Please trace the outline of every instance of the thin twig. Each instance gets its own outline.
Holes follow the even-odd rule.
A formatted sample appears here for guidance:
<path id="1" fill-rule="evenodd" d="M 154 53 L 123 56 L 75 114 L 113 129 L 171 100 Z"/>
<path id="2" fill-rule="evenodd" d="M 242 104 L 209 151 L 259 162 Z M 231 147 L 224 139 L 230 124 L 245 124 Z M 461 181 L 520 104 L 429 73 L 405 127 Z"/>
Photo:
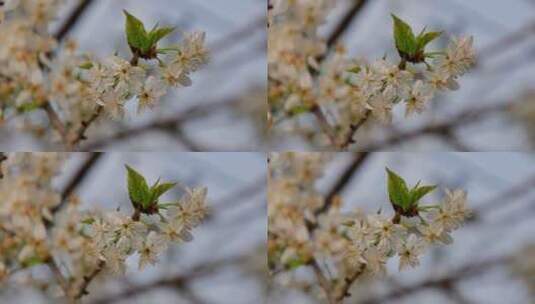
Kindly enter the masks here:
<path id="1" fill-rule="evenodd" d="M 47 102 L 43 107 L 48 117 L 50 122 L 55 130 L 59 133 L 64 143 L 66 143 L 69 141 L 68 137 L 68 132 L 65 126 L 49 102 Z"/>
<path id="2" fill-rule="evenodd" d="M 78 5 L 71 13 L 63 24 L 54 35 L 54 38 L 59 41 L 63 40 L 70 32 L 74 28 L 81 18 L 80 17 L 86 12 L 89 7 L 95 0 L 82 0 Z"/>
<path id="3" fill-rule="evenodd" d="M 371 154 L 366 152 L 355 154 L 353 161 L 351 163 L 340 176 L 327 194 L 325 198 L 325 202 L 323 206 L 319 209 L 314 212 L 316 216 L 320 214 L 325 213 L 329 210 L 336 196 L 339 195 L 350 182 Z"/>
<path id="4" fill-rule="evenodd" d="M 188 271 L 168 278 L 164 278 L 145 284 L 132 286 L 127 288 L 116 294 L 95 299 L 89 303 L 94 304 L 110 304 L 120 300 L 120 302 L 140 295 L 144 293 L 149 292 L 155 289 L 164 288 L 179 288 L 195 279 L 201 278 L 207 275 L 214 274 L 215 270 L 227 267 L 241 264 L 248 256 L 238 256 L 236 257 L 226 258 L 210 262 L 205 262 L 194 267 Z"/>
<path id="5" fill-rule="evenodd" d="M 351 124 L 349 133 L 345 141 L 341 144 L 341 148 L 343 149 L 347 149 L 350 145 L 355 143 L 355 141 L 354 137 L 359 129 L 368 121 L 371 116 L 371 110 L 367 110 L 364 115 L 364 116 L 359 122 L 355 124 Z"/>
<path id="6" fill-rule="evenodd" d="M 332 128 L 327 119 L 320 106 L 319 105 L 315 105 L 311 110 L 311 111 L 315 116 L 317 120 L 319 123 L 319 125 L 323 132 L 328 138 L 331 144 L 336 146 L 336 138 L 334 129 Z"/>
<path id="7" fill-rule="evenodd" d="M 510 261 L 510 257 L 506 256 L 487 260 L 482 262 L 474 263 L 471 260 L 470 263 L 439 278 L 433 278 L 411 285 L 394 290 L 381 296 L 376 297 L 363 301 L 362 304 L 373 304 L 384 303 L 394 299 L 398 300 L 406 296 L 421 290 L 429 288 L 439 288 L 445 285 L 462 280 L 471 278 L 490 269 L 495 266 L 503 265 Z"/>
<path id="8" fill-rule="evenodd" d="M 349 28 L 352 23 L 356 18 L 363 10 L 364 6 L 370 1 L 366 0 L 355 1 L 355 2 L 351 8 L 346 14 L 335 28 L 328 37 L 326 45 L 328 50 L 329 50 L 335 45 L 338 40 Z M 339 146 L 337 142 L 334 128 L 329 124 L 320 106 L 316 105 L 310 110 L 316 117 L 318 121 L 323 132 L 327 135 L 331 142 L 335 147 Z M 320 62 L 324 60 L 327 53 L 317 58 L 317 61 Z"/>
<path id="9" fill-rule="evenodd" d="M 501 112 L 505 111 L 512 106 L 509 104 L 499 104 L 497 105 L 493 105 L 468 109 L 444 121 L 428 125 L 415 130 L 397 134 L 395 134 L 385 139 L 368 145 L 363 147 L 362 151 L 380 151 L 390 146 L 401 143 L 405 143 L 409 141 L 424 135 L 437 134 L 448 134 L 457 128 L 463 126 L 465 126 L 476 123 L 485 118 L 487 114 Z"/>
<path id="10" fill-rule="evenodd" d="M 89 143 L 82 149 L 92 151 L 99 149 L 117 141 L 140 135 L 155 130 L 175 130 L 183 124 L 193 119 L 214 113 L 214 112 L 223 110 L 238 103 L 238 99 L 234 98 L 221 102 L 213 102 L 194 106 L 182 112 L 171 117 L 159 119 L 145 125 L 140 126 L 120 131 L 108 137 L 99 139 Z"/>
<path id="11" fill-rule="evenodd" d="M 62 201 L 65 202 L 78 186 L 84 181 L 91 171 L 95 166 L 98 161 L 103 155 L 102 153 L 94 152 L 89 154 L 90 155 L 83 164 L 76 172 L 73 177 L 65 188 L 62 193 Z M 54 213 L 59 211 L 63 206 L 58 204 L 52 211 Z"/>
<path id="12" fill-rule="evenodd" d="M 338 304 L 339 303 L 345 298 L 351 296 L 349 292 L 349 290 L 353 284 L 364 272 L 366 268 L 366 264 L 361 264 L 359 268 L 350 276 L 346 278 L 345 279 L 338 293 L 335 298 Z"/>
<path id="13" fill-rule="evenodd" d="M 325 294 L 327 300 L 329 304 L 335 304 L 337 303 L 334 298 L 332 294 L 332 287 L 333 287 L 330 281 L 326 278 L 321 269 L 321 268 L 315 259 L 312 259 L 311 264 L 312 269 L 313 268 L 314 272 L 319 283 Z"/>
<path id="14" fill-rule="evenodd" d="M 103 111 L 103 107 L 101 106 L 97 106 L 97 108 L 94 112 L 87 120 L 83 121 L 82 121 L 80 129 L 75 133 L 75 137 L 71 140 L 69 142 L 71 149 L 73 149 L 82 141 L 87 139 L 86 135 L 85 134 L 90 125 L 100 116 Z"/>
<path id="15" fill-rule="evenodd" d="M 327 44 L 328 48 L 333 47 L 340 37 L 348 30 L 352 23 L 356 18 L 362 12 L 365 5 L 372 1 L 366 0 L 355 0 L 355 2 L 351 8 L 342 19 L 340 22 L 329 36 L 327 40 Z"/>
<path id="16" fill-rule="evenodd" d="M 105 265 L 105 261 L 101 260 L 100 260 L 97 266 L 92 273 L 86 276 L 84 276 L 82 285 L 80 287 L 79 291 L 74 296 L 75 299 L 79 299 L 86 295 L 90 294 L 87 290 L 87 289 L 94 278 L 103 270 Z"/>
<path id="17" fill-rule="evenodd" d="M 7 161 L 7 155 L 5 153 L 1 152 L 0 153 L 0 179 L 2 179 L 4 175 L 3 176 L 2 165 L 2 161 L 3 163 L 6 159 Z"/>

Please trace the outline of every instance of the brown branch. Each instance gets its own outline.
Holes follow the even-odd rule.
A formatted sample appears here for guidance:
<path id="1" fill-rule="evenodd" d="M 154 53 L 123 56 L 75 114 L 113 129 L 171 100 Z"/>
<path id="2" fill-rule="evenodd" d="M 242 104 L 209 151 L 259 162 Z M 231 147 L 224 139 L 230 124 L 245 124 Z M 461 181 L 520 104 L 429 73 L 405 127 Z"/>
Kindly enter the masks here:
<path id="1" fill-rule="evenodd" d="M 365 269 L 366 269 L 366 265 L 365 264 L 361 264 L 359 268 L 350 276 L 346 278 L 345 279 L 343 284 L 342 285 L 335 298 L 338 304 L 342 302 L 344 298 L 352 296 L 350 295 L 349 290 L 354 282 L 363 274 Z"/>
<path id="2" fill-rule="evenodd" d="M 93 272 L 86 276 L 84 276 L 82 285 L 81 285 L 79 290 L 74 296 L 75 299 L 79 299 L 86 295 L 90 294 L 87 290 L 87 289 L 94 278 L 103 270 L 105 265 L 105 261 L 101 260 L 100 260 L 97 266 Z"/>
<path id="3" fill-rule="evenodd" d="M 132 128 L 120 131 L 108 137 L 97 140 L 89 143 L 82 148 L 85 150 L 94 151 L 117 141 L 140 135 L 153 130 L 169 130 L 173 131 L 180 127 L 183 124 L 193 119 L 211 114 L 223 110 L 228 107 L 231 107 L 239 102 L 237 99 L 231 99 L 221 102 L 215 102 L 194 106 L 172 117 L 155 120 L 155 121 L 145 125 Z"/>
<path id="4" fill-rule="evenodd" d="M 2 179 L 4 175 L 3 176 L 2 167 L 2 161 L 3 163 L 6 159 L 7 161 L 7 155 L 5 153 L 1 152 L 0 153 L 0 179 Z"/>
<path id="5" fill-rule="evenodd" d="M 481 262 L 475 263 L 472 261 L 467 265 L 451 272 L 439 278 L 432 278 L 413 285 L 402 287 L 380 296 L 363 301 L 362 304 L 376 304 L 383 303 L 395 299 L 400 299 L 413 293 L 429 288 L 441 288 L 464 279 L 468 279 L 478 275 L 490 269 L 495 266 L 506 264 L 510 259 L 510 257 L 499 257 L 497 258 L 491 259 Z"/>
<path id="6" fill-rule="evenodd" d="M 329 48 L 333 47 L 338 40 L 349 28 L 352 23 L 356 18 L 363 10 L 366 4 L 372 2 L 368 0 L 355 0 L 355 2 L 351 8 L 342 19 L 330 35 L 327 40 L 327 47 Z"/>
<path id="7" fill-rule="evenodd" d="M 327 119 L 320 106 L 316 105 L 312 107 L 311 111 L 315 116 L 323 133 L 327 136 L 331 144 L 336 146 L 337 142 L 335 134 L 335 130 L 332 128 Z"/>
<path id="8" fill-rule="evenodd" d="M 370 1 L 366 0 L 355 0 L 355 2 L 351 8 L 342 19 L 340 22 L 331 33 L 327 39 L 326 45 L 328 50 L 332 48 L 341 36 L 347 31 L 354 20 L 363 10 L 364 6 Z M 320 106 L 321 105 L 316 105 L 310 110 L 316 117 L 319 123 L 322 130 L 328 137 L 332 144 L 337 147 L 340 145 L 337 141 L 334 128 L 329 124 Z M 318 57 L 317 60 L 320 64 L 325 58 L 326 54 Z M 342 142 L 342 147 L 344 145 Z"/>
<path id="9" fill-rule="evenodd" d="M 65 202 L 78 186 L 84 181 L 96 164 L 103 154 L 102 153 L 94 152 L 95 153 L 90 153 L 90 155 L 82 165 L 76 172 L 73 177 L 62 192 L 62 201 Z M 59 211 L 62 207 L 62 205 L 59 205 L 51 211 L 54 213 Z"/>
<path id="10" fill-rule="evenodd" d="M 155 289 L 164 288 L 181 288 L 196 279 L 202 278 L 208 275 L 213 274 L 215 270 L 230 266 L 239 265 L 248 256 L 238 256 L 200 264 L 183 273 L 167 278 L 163 278 L 147 284 L 141 285 L 137 285 L 129 287 L 116 294 L 96 299 L 90 302 L 92 304 L 110 304 L 120 300 L 123 301 L 127 299 L 136 297 L 144 293 L 149 292 Z"/>
<path id="11" fill-rule="evenodd" d="M 331 283 L 325 276 L 323 272 L 315 259 L 312 259 L 311 263 L 311 267 L 312 267 L 317 279 L 320 286 L 324 292 L 327 300 L 329 304 L 337 304 L 337 302 L 334 297 L 332 293 L 332 289 L 333 287 Z"/>
<path id="12" fill-rule="evenodd" d="M 325 213 L 329 210 L 336 196 L 345 189 L 345 188 L 350 182 L 371 154 L 366 152 L 355 154 L 353 161 L 351 163 L 340 176 L 327 194 L 325 198 L 325 202 L 323 206 L 319 209 L 314 212 L 316 216 L 320 214 Z"/>
<path id="13" fill-rule="evenodd" d="M 478 207 L 473 209 L 474 215 L 470 218 L 468 223 L 473 223 L 478 221 L 481 215 L 498 209 L 498 208 L 510 206 L 515 200 L 527 194 L 535 189 L 535 174 L 525 180 L 505 191 L 499 194 L 490 200 L 483 203 L 476 204 L 480 207 Z M 504 201 L 510 202 L 505 204 Z"/>
<path id="14" fill-rule="evenodd" d="M 341 144 L 341 148 L 343 149 L 347 149 L 350 145 L 355 143 L 355 141 L 354 137 L 359 129 L 368 121 L 371 116 L 371 110 L 367 110 L 364 115 L 364 116 L 359 122 L 355 124 L 351 124 L 350 129 L 350 130 L 347 137 L 343 143 Z"/>
<path id="15" fill-rule="evenodd" d="M 62 139 L 65 144 L 69 141 L 68 137 L 68 132 L 65 126 L 59 117 L 55 110 L 54 110 L 49 102 L 47 102 L 43 107 L 43 108 L 47 115 L 50 122 L 55 130 L 58 132 Z"/>
<path id="16" fill-rule="evenodd" d="M 334 184 L 326 196 L 323 206 L 313 213 L 316 217 L 323 213 L 328 212 L 332 205 L 335 198 L 350 182 L 356 173 L 362 166 L 370 154 L 366 152 L 356 154 L 354 159 Z M 344 278 L 344 280 L 339 290 L 330 290 L 334 287 L 325 277 L 315 258 L 311 258 L 310 264 L 313 268 L 320 285 L 325 292 L 329 303 L 334 304 L 340 303 L 348 294 L 348 290 L 353 283 L 364 271 L 366 265 L 362 265 L 352 276 Z M 317 222 L 305 221 L 306 227 L 311 235 L 318 226 Z"/>
<path id="17" fill-rule="evenodd" d="M 54 35 L 53 35 L 55 39 L 59 41 L 63 40 L 76 25 L 79 21 L 81 16 L 86 12 L 89 7 L 94 1 L 92 0 L 82 0 L 75 9 L 74 9 L 66 20 Z"/>
<path id="18" fill-rule="evenodd" d="M 97 108 L 93 114 L 86 120 L 81 122 L 81 126 L 77 132 L 75 134 L 74 138 L 73 138 L 69 141 L 69 145 L 71 149 L 73 149 L 82 141 L 87 139 L 86 135 L 85 134 L 90 125 L 102 114 L 103 108 L 102 106 L 97 106 Z"/>
<path id="19" fill-rule="evenodd" d="M 447 120 L 425 126 L 421 128 L 403 133 L 395 134 L 381 141 L 369 144 L 362 149 L 364 151 L 381 151 L 393 145 L 410 141 L 424 135 L 438 134 L 447 135 L 452 133 L 456 128 L 476 123 L 484 118 L 489 114 L 508 110 L 512 106 L 509 104 L 498 104 L 477 108 L 473 108 L 465 110 Z"/>
<path id="20" fill-rule="evenodd" d="M 70 293 L 70 288 L 69 283 L 64 277 L 58 265 L 54 260 L 53 258 L 49 258 L 51 259 L 46 263 L 49 267 L 62 290 L 69 303 L 76 303 Z"/>

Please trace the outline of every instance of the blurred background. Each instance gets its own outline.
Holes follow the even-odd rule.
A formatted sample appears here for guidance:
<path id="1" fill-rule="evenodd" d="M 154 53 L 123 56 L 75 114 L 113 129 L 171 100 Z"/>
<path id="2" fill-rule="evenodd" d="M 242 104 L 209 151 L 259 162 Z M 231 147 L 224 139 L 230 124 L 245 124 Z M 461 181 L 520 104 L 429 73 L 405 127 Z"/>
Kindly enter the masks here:
<path id="1" fill-rule="evenodd" d="M 535 0 L 492 1 L 480 0 L 465 1 L 417 0 L 396 1 L 392 0 L 339 0 L 321 31 L 323 37 L 330 38 L 336 31 L 340 34 L 335 41 L 345 45 L 351 58 L 379 59 L 386 53 L 390 58 L 396 56 L 393 42 L 391 12 L 410 23 L 417 32 L 427 25 L 428 30 L 442 30 L 451 35 L 474 35 L 478 59 L 477 66 L 460 80 L 461 90 L 437 96 L 426 112 L 404 120 L 403 107 L 397 107 L 394 116 L 394 122 L 391 127 L 371 126 L 359 131 L 357 137 L 357 149 L 364 151 L 406 150 L 413 151 L 442 151 L 446 150 L 465 151 L 532 150 L 535 146 L 535 65 Z M 306 141 L 283 134 L 280 138 L 274 138 L 277 150 L 310 148 Z M 446 45 L 450 37 L 444 35 L 430 47 L 438 48 Z"/>
<path id="2" fill-rule="evenodd" d="M 79 13 L 66 37 L 78 41 L 80 51 L 88 51 L 99 57 L 109 56 L 115 52 L 125 56 L 130 54 L 125 38 L 123 9 L 127 10 L 142 20 L 149 28 L 157 22 L 161 25 L 174 26 L 186 32 L 197 30 L 206 32 L 207 42 L 211 57 L 210 64 L 193 75 L 193 86 L 173 91 L 153 110 L 138 116 L 132 108 L 125 119 L 117 121 L 101 120 L 88 130 L 88 140 L 81 147 L 81 151 L 108 150 L 135 151 L 155 150 L 250 151 L 262 150 L 264 139 L 266 104 L 265 98 L 267 68 L 266 57 L 266 2 L 261 0 L 200 0 L 155 0 L 151 1 L 137 0 L 69 0 L 59 13 L 60 18 L 50 30 L 56 32 L 74 12 Z M 29 135 L 16 131 L 16 126 L 0 128 L 0 145 L 4 151 L 21 151 L 64 150 L 59 146 L 40 141 Z M 172 39 L 180 39 L 180 34 L 177 30 Z"/>
<path id="3" fill-rule="evenodd" d="M 336 185 L 341 186 L 339 193 L 343 200 L 342 211 L 353 211 L 359 207 L 367 213 L 375 213 L 381 208 L 387 214 L 392 213 L 386 189 L 386 166 L 397 172 L 412 186 L 419 180 L 424 184 L 438 184 L 440 189 L 423 199 L 426 203 L 443 198 L 445 188 L 455 189 L 460 188 L 468 192 L 468 205 L 474 212 L 474 217 L 452 234 L 453 244 L 441 247 L 434 246 L 421 257 L 421 266 L 399 273 L 397 259 L 390 259 L 387 265 L 388 275 L 383 279 L 357 281 L 350 290 L 352 297 L 346 299 L 344 303 L 374 304 L 395 303 L 443 303 L 522 304 L 533 303 L 535 289 L 535 155 L 518 153 L 437 153 L 368 153 L 359 155 L 348 153 L 336 153 L 324 171 L 325 175 L 316 183 L 322 193 L 329 193 Z M 307 284 L 303 283 L 303 290 L 285 287 L 281 282 L 289 281 L 289 277 L 278 275 L 270 292 L 270 303 L 317 303 L 313 288 L 306 288 Z M 294 276 L 306 282 L 314 281 L 314 273 L 307 266 Z M 349 177 L 346 181 L 342 176 Z"/>
<path id="4" fill-rule="evenodd" d="M 103 304 L 108 303 L 261 303 L 264 297 L 267 278 L 265 248 L 267 231 L 265 194 L 266 180 L 266 156 L 262 153 L 115 153 L 97 154 L 75 153 L 70 156 L 61 175 L 55 181 L 59 189 L 64 189 L 76 179 L 74 192 L 80 196 L 83 209 L 98 208 L 112 210 L 119 208 L 128 215 L 133 212 L 127 193 L 125 164 L 129 164 L 145 176 L 150 184 L 160 177 L 165 181 L 178 181 L 187 187 L 204 186 L 208 188 L 208 206 L 212 209 L 205 222 L 193 230 L 193 242 L 170 246 L 161 257 L 159 263 L 140 272 L 137 268 L 137 256 L 127 260 L 127 275 L 122 277 L 99 276 L 90 284 L 88 296 L 81 303 Z M 12 283 L 0 286 L 0 303 L 59 303 L 52 299 L 46 299 L 21 281 L 15 279 Z M 176 187 L 162 198 L 169 201 L 181 197 L 180 188 Z M 34 269 L 34 276 L 39 277 L 39 269 Z"/>

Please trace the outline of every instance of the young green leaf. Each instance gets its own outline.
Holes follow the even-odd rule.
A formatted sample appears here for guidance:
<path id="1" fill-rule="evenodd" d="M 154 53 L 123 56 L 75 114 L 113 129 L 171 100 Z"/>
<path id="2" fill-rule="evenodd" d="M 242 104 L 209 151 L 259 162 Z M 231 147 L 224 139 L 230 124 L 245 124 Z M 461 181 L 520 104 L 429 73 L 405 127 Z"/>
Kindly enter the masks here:
<path id="1" fill-rule="evenodd" d="M 126 17 L 126 34 L 128 43 L 130 47 L 134 50 L 136 49 L 145 52 L 149 50 L 151 46 L 149 38 L 143 23 L 138 19 L 134 16 L 129 13 L 128 11 L 124 10 L 124 13 Z"/>
<path id="2" fill-rule="evenodd" d="M 92 68 L 94 66 L 92 62 L 88 61 L 88 62 L 83 63 L 77 67 L 81 68 L 80 69 L 88 70 Z"/>
<path id="3" fill-rule="evenodd" d="M 151 187 L 151 202 L 157 202 L 157 201 L 161 195 L 162 196 L 165 193 L 171 189 L 176 186 L 176 183 L 164 183 L 160 184 L 156 184 Z"/>
<path id="4" fill-rule="evenodd" d="M 146 181 L 144 177 L 128 165 L 125 166 L 128 172 L 127 177 L 127 184 L 129 196 L 132 203 L 136 209 L 140 207 L 145 208 L 150 203 L 151 193 Z"/>
<path id="5" fill-rule="evenodd" d="M 345 71 L 349 72 L 347 73 L 352 73 L 356 74 L 361 73 L 359 72 L 363 70 L 362 69 L 361 67 L 357 65 L 357 66 L 351 68 Z"/>
<path id="6" fill-rule="evenodd" d="M 156 27 L 148 34 L 149 38 L 151 47 L 156 45 L 159 41 L 168 35 L 172 33 L 175 29 L 174 27 L 168 27 L 156 28 Z"/>
<path id="7" fill-rule="evenodd" d="M 390 202 L 393 204 L 405 209 L 409 208 L 410 199 L 409 195 L 409 191 L 405 181 L 398 175 L 394 172 L 387 168 L 386 169 L 388 176 L 387 186 L 389 195 Z"/>
<path id="8" fill-rule="evenodd" d="M 435 185 L 425 186 L 419 187 L 417 184 L 410 192 L 410 205 L 417 204 L 420 199 L 422 198 L 426 195 L 435 190 L 438 187 Z"/>
<path id="9" fill-rule="evenodd" d="M 417 47 L 418 51 L 424 51 L 426 46 L 431 42 L 440 36 L 441 36 L 442 32 L 428 32 L 426 33 L 422 32 L 417 38 Z"/>
<path id="10" fill-rule="evenodd" d="M 416 38 L 411 27 L 405 22 L 398 17 L 392 13 L 392 17 L 394 21 L 394 34 L 395 44 L 398 51 L 401 57 L 404 58 L 408 56 L 412 56 L 416 53 L 417 49 L 417 43 Z"/>

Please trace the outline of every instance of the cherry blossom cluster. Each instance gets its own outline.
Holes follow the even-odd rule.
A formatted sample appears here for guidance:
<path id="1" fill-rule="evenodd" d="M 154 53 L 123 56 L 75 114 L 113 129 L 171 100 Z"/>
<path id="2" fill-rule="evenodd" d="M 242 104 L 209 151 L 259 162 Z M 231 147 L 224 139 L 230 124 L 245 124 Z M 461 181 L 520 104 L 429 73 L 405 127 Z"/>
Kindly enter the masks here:
<path id="1" fill-rule="evenodd" d="M 320 126 L 323 138 L 328 137 L 333 145 L 342 147 L 352 143 L 356 130 L 367 121 L 377 121 L 384 124 L 390 124 L 393 120 L 392 109 L 399 104 L 404 104 L 406 116 L 422 113 L 436 94 L 448 90 L 455 90 L 459 88 L 457 81 L 459 77 L 465 74 L 475 62 L 475 52 L 473 48 L 473 38 L 469 37 L 453 38 L 445 50 L 430 52 L 425 51 L 425 46 L 443 33 L 422 31 L 417 37 L 408 24 L 394 15 L 394 38 L 399 56 L 399 60 L 384 57 L 374 61 L 350 58 L 341 44 L 336 45 L 332 51 L 328 50 L 326 39 L 319 35 L 319 31 L 335 1 L 280 0 L 273 1 L 270 16 L 268 61 L 269 67 L 269 92 L 270 122 L 284 132 L 294 132 L 309 136 L 317 132 Z M 300 117 L 307 112 L 320 116 L 320 125 L 308 125 Z"/>
<path id="2" fill-rule="evenodd" d="M 57 13 L 66 1 L 58 0 L 20 0 L 18 1 L 1 1 L 5 4 L 0 7 L 0 17 L 4 19 L 0 25 L 0 122 L 15 120 L 20 127 L 40 135 L 51 125 L 60 133 L 65 144 L 74 144 L 81 139 L 88 124 L 92 123 L 103 112 L 114 118 L 120 118 L 124 115 L 126 103 L 137 103 L 138 112 L 154 107 L 168 92 L 170 88 L 191 86 L 191 75 L 208 62 L 208 51 L 205 46 L 205 32 L 181 33 L 183 39 L 179 43 L 160 46 L 160 40 L 172 33 L 175 28 L 155 26 L 151 31 L 146 30 L 142 22 L 126 11 L 126 37 L 133 55 L 126 59 L 117 54 L 110 55 L 102 59 L 89 54 L 78 51 L 75 41 L 59 42 L 48 30 L 50 23 L 57 17 Z M 43 113 L 49 114 L 46 118 Z"/>
<path id="3" fill-rule="evenodd" d="M 2 198 L 0 205 L 0 281 L 8 280 L 17 273 L 26 272 L 36 265 L 48 265 L 55 275 L 56 285 L 61 291 L 61 296 L 71 299 L 83 297 L 91 280 L 101 272 L 119 275 L 126 273 L 127 258 L 137 256 L 139 269 L 157 263 L 159 255 L 163 253 L 170 244 L 192 241 L 191 231 L 201 223 L 207 211 L 206 202 L 206 187 L 184 188 L 185 194 L 177 202 L 167 203 L 158 203 L 158 197 L 175 185 L 156 182 L 153 187 L 158 194 L 152 197 L 157 205 L 149 211 L 135 207 L 134 215 L 128 215 L 118 210 L 113 211 L 93 209 L 87 210 L 83 209 L 78 198 L 73 196 L 63 201 L 61 194 L 53 185 L 54 178 L 58 175 L 67 156 L 53 153 L 12 153 L 2 163 L 3 177 L 0 181 L 0 194 Z"/>
<path id="4" fill-rule="evenodd" d="M 270 156 L 270 175 L 268 193 L 268 203 L 269 229 L 268 250 L 269 264 L 272 272 L 282 275 L 294 273 L 296 269 L 308 266 L 316 267 L 332 276 L 324 280 L 317 278 L 330 303 L 337 303 L 345 297 L 345 293 L 341 291 L 361 276 L 376 277 L 386 274 L 386 264 L 389 259 L 399 260 L 399 271 L 418 266 L 420 258 L 430 246 L 450 244 L 453 240 L 450 233 L 459 228 L 471 213 L 466 207 L 466 194 L 463 190 L 446 191 L 443 200 L 435 204 L 421 204 L 420 199 L 437 187 L 417 185 L 409 189 L 401 177 L 388 169 L 388 190 L 394 213 L 390 215 L 384 211 L 367 215 L 361 210 L 344 211 L 342 199 L 338 196 L 327 202 L 325 196 L 316 187 L 333 155 L 321 153 L 277 153 Z M 286 284 L 299 285 L 285 277 Z M 400 199 L 407 202 L 403 207 L 397 203 Z"/>

